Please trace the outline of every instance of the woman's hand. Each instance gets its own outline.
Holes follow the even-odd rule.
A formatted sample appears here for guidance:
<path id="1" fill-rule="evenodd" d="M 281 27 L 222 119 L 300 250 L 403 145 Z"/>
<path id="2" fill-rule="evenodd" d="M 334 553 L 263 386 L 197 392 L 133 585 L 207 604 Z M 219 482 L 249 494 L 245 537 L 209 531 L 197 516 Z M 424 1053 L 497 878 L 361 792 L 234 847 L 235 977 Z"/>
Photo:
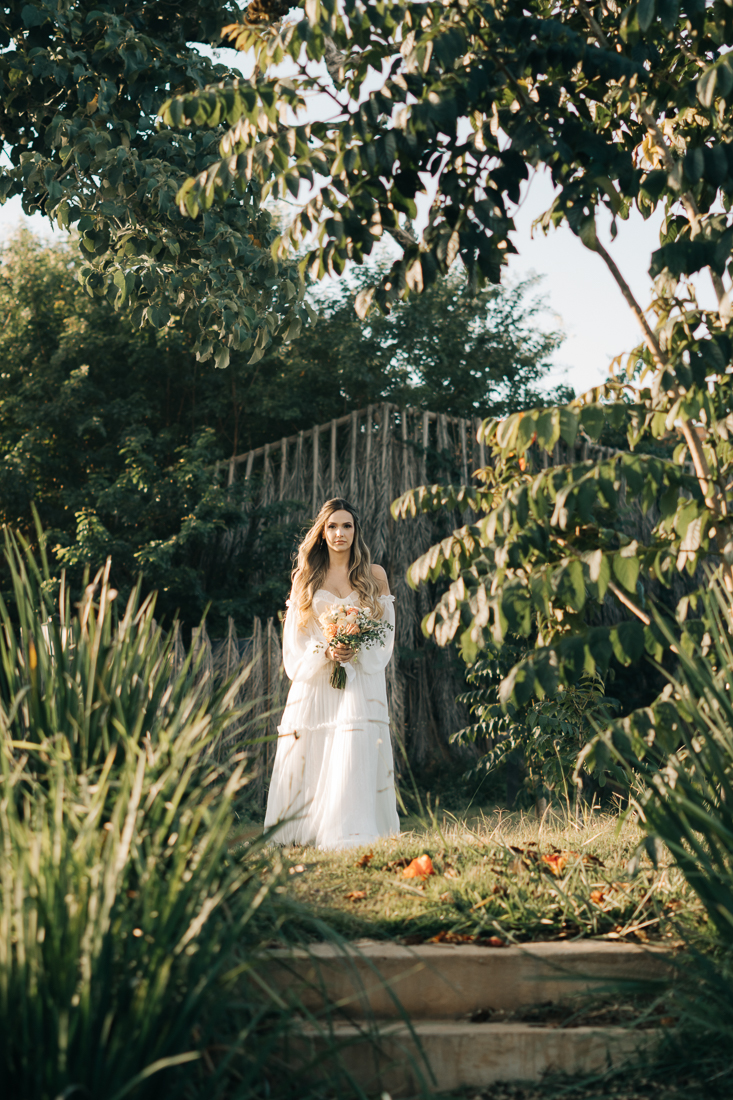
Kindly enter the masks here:
<path id="1" fill-rule="evenodd" d="M 349 646 L 343 645 L 331 645 L 326 650 L 326 654 L 332 661 L 340 663 L 347 663 L 352 660 L 355 655 L 355 650 Z"/>

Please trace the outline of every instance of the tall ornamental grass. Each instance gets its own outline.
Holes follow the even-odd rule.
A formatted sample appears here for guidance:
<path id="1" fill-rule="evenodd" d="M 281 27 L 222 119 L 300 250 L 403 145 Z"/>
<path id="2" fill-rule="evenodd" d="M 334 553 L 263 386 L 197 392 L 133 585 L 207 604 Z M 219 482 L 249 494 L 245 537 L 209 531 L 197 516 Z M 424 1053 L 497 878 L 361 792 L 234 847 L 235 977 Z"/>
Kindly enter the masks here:
<path id="1" fill-rule="evenodd" d="M 706 629 L 700 647 L 685 647 L 661 615 L 656 615 L 656 627 L 675 648 L 676 668 L 665 672 L 669 684 L 656 704 L 611 724 L 588 750 L 599 764 L 619 768 L 637 796 L 631 802 L 649 836 L 648 848 L 653 855 L 659 840 L 668 848 L 676 864 L 704 906 L 714 933 L 712 946 L 699 951 L 693 943 L 681 960 L 678 999 L 682 1034 L 675 1056 L 682 1062 L 702 1062 L 705 1071 L 722 1089 L 733 1087 L 733 889 L 733 616 L 730 597 L 716 576 L 711 576 L 709 588 L 697 609 Z"/>
<path id="2" fill-rule="evenodd" d="M 135 592 L 117 615 L 106 569 L 89 584 L 76 607 L 63 585 L 55 605 L 50 604 L 48 570 L 24 545 L 7 535 L 4 560 L 12 594 L 0 607 L 0 1095 L 18 1100 L 157 1098 L 275 1096 L 290 1088 L 279 1054 L 291 1018 L 284 1006 L 266 996 L 242 993 L 258 986 L 248 980 L 262 935 L 258 916 L 278 879 L 278 870 L 255 844 L 234 860 L 227 850 L 236 801 L 248 779 L 246 758 L 232 759 L 225 774 L 215 763 L 211 747 L 242 714 L 231 707 L 240 681 L 213 691 L 188 664 L 176 671 L 171 660 L 171 637 L 154 624 L 152 603 Z"/>

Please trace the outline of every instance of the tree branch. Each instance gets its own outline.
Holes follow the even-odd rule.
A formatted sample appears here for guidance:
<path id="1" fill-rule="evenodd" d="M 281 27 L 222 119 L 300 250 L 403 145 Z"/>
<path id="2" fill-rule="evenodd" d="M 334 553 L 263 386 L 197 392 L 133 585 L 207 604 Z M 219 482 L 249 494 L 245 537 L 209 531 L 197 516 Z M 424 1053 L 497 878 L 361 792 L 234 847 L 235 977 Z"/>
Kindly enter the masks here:
<path id="1" fill-rule="evenodd" d="M 589 28 L 600 45 L 604 48 L 611 49 L 611 44 L 600 26 L 593 16 L 585 0 L 573 0 L 574 4 L 579 10 L 583 16 Z"/>
<path id="2" fill-rule="evenodd" d="M 647 626 L 651 626 L 651 618 L 636 605 L 613 581 L 609 581 L 608 588 L 626 608 L 630 610 L 635 616 Z"/>
<path id="3" fill-rule="evenodd" d="M 643 311 L 636 300 L 630 288 L 613 259 L 597 238 L 592 250 L 597 252 L 605 262 L 629 306 L 634 313 L 643 331 L 645 342 L 651 353 L 656 366 L 663 369 L 667 364 L 656 337 L 649 324 Z"/>
<path id="4" fill-rule="evenodd" d="M 642 121 L 654 138 L 668 172 L 673 172 L 676 168 L 676 163 L 667 144 L 665 137 L 655 118 L 647 107 L 642 107 L 639 113 Z M 611 43 L 589 9 L 586 0 L 573 0 L 574 4 L 582 14 L 591 33 L 603 48 L 612 49 Z M 699 232 L 701 227 L 699 212 L 696 201 L 690 191 L 682 192 L 680 197 L 695 232 Z M 709 267 L 710 276 L 719 306 L 722 306 L 727 293 L 722 278 Z M 690 58 L 700 63 L 699 59 L 683 48 L 683 52 Z M 723 328 L 727 326 L 728 316 L 723 317 L 721 312 L 721 321 Z"/>

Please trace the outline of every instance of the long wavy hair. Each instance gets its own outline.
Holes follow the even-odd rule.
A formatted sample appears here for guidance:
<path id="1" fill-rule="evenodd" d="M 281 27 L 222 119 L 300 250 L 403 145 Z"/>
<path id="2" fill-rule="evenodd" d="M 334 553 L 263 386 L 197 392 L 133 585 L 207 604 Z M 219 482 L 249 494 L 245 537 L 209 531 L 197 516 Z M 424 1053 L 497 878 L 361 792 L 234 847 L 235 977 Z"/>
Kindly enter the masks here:
<path id="1" fill-rule="evenodd" d="M 327 522 L 333 513 L 344 510 L 351 514 L 354 524 L 354 532 L 349 565 L 349 584 L 359 594 L 361 604 L 373 618 L 381 619 L 383 611 L 378 599 L 380 587 L 372 572 L 370 552 L 364 540 L 358 516 L 353 506 L 344 498 L 334 498 L 325 502 L 299 546 L 297 560 L 292 575 L 291 608 L 295 608 L 300 626 L 305 626 L 312 613 L 312 604 L 317 591 L 323 587 L 329 566 L 329 551 L 324 535 Z"/>

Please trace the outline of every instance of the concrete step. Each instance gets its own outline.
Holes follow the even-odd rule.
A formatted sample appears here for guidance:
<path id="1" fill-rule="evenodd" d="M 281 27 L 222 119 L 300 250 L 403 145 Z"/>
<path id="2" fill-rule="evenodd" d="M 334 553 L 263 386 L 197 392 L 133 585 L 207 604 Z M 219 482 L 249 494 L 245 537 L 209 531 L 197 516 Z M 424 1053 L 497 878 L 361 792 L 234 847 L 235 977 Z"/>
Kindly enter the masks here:
<path id="1" fill-rule="evenodd" d="M 654 981 L 672 976 L 670 956 L 663 950 L 609 941 L 586 940 L 536 943 L 499 948 L 431 943 L 408 947 L 390 942 L 365 941 L 339 949 L 329 944 L 313 944 L 308 951 L 272 951 L 269 975 L 274 985 L 285 994 L 292 993 L 311 1011 L 318 1012 L 327 1000 L 340 1008 L 350 1018 L 398 1019 L 407 1015 L 413 1020 L 456 1020 L 484 1010 L 515 1010 L 527 1005 L 561 1001 L 579 993 L 595 993 L 615 982 Z"/>
<path id="2" fill-rule="evenodd" d="M 522 1023 L 476 1023 L 420 1020 L 413 1023 L 412 1030 L 403 1024 L 380 1024 L 378 1030 L 346 1024 L 335 1027 L 332 1037 L 340 1047 L 340 1062 L 369 1096 L 386 1092 L 394 1098 L 421 1096 L 427 1091 L 450 1091 L 463 1087 L 485 1087 L 498 1081 L 535 1082 L 551 1071 L 575 1074 L 595 1072 L 649 1052 L 659 1040 L 659 1030 L 633 1031 L 618 1027 L 551 1028 Z M 327 1041 L 313 1032 L 302 1034 L 303 1054 L 316 1063 L 328 1049 Z"/>

